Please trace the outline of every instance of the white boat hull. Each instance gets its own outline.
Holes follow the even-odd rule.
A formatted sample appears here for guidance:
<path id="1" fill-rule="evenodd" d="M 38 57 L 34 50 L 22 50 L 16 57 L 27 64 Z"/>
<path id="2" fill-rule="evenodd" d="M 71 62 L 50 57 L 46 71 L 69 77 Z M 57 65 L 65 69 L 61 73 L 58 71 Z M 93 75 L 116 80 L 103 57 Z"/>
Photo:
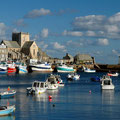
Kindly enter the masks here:
<path id="1" fill-rule="evenodd" d="M 120 74 L 117 73 L 113 74 L 112 73 L 108 73 L 108 76 L 112 76 L 116 77 Z"/>
<path id="2" fill-rule="evenodd" d="M 102 88 L 104 90 L 113 90 L 115 88 L 114 85 L 103 85 Z"/>
<path id="3" fill-rule="evenodd" d="M 58 89 L 58 84 L 49 84 L 47 90 L 53 90 Z"/>
<path id="4" fill-rule="evenodd" d="M 45 89 L 37 89 L 36 91 L 35 89 L 35 94 L 40 94 L 45 92 L 47 90 Z"/>
<path id="5" fill-rule="evenodd" d="M 97 71 L 93 70 L 84 70 L 84 72 L 91 73 L 95 73 Z"/>
<path id="6" fill-rule="evenodd" d="M 32 67 L 32 71 L 34 71 L 38 72 L 36 71 L 41 72 L 52 72 L 53 71 L 52 67 L 51 69 L 43 69 L 45 68 L 42 69 L 34 67 Z"/>

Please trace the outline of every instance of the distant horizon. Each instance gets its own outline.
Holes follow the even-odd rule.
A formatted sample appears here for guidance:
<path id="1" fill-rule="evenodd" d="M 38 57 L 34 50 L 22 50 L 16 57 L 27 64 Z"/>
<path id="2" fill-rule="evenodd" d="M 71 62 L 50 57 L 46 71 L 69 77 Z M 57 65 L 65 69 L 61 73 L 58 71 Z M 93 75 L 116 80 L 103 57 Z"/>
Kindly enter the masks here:
<path id="1" fill-rule="evenodd" d="M 45 1 L 41 0 L 32 1 L 32 0 L 27 1 L 23 0 L 19 1 L 13 0 L 12 1 L 8 0 L 3 0 L 5 1 L 1 1 L 0 14 L 0 40 L 12 40 L 12 32 L 24 32 L 30 34 L 30 40 L 34 40 L 41 49 L 42 51 L 46 52 L 48 56 L 62 58 L 67 53 L 71 54 L 72 56 L 78 53 L 88 54 L 94 57 L 97 63 L 112 64 L 118 64 L 120 53 L 120 46 L 119 48 L 120 40 L 120 1 L 118 0 L 112 1 L 114 0 L 103 0 L 99 1 L 95 0 L 89 1 L 91 0 L 63 0 L 59 1 L 53 0 L 52 1 L 48 0 Z"/>

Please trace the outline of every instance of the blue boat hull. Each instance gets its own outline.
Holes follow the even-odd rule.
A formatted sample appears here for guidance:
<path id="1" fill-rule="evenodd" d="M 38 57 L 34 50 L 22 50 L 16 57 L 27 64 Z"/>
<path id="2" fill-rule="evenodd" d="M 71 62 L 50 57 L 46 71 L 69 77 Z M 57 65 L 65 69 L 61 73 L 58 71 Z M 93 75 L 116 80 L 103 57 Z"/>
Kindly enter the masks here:
<path id="1" fill-rule="evenodd" d="M 9 91 L 8 92 L 4 92 L 0 94 L 0 98 L 2 99 L 3 98 L 11 98 L 15 96 L 16 92 L 17 91 L 11 91 L 13 92 Z"/>
<path id="2" fill-rule="evenodd" d="M 1 100 L 3 98 L 10 98 L 14 97 L 15 94 L 12 94 L 8 95 L 0 95 Z"/>
<path id="3" fill-rule="evenodd" d="M 0 116 L 2 116 L 11 115 L 15 110 L 15 106 L 2 106 L 4 107 L 0 107 L 1 108 L 2 108 L 0 111 Z"/>

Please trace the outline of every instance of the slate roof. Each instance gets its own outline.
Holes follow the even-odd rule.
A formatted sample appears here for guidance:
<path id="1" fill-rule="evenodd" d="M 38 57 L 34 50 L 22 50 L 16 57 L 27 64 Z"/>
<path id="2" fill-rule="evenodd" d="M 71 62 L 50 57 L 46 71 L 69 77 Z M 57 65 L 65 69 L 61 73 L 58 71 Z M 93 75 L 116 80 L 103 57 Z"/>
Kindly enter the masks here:
<path id="1" fill-rule="evenodd" d="M 92 57 L 90 55 L 86 54 L 77 54 L 74 58 L 74 59 L 81 60 L 85 61 L 88 60 L 92 61 Z"/>
<path id="2" fill-rule="evenodd" d="M 8 48 L 20 48 L 20 45 L 15 41 L 3 40 L 2 43 L 4 43 L 7 47 Z"/>
<path id="3" fill-rule="evenodd" d="M 34 41 L 26 41 L 23 46 L 22 48 L 30 48 Z"/>

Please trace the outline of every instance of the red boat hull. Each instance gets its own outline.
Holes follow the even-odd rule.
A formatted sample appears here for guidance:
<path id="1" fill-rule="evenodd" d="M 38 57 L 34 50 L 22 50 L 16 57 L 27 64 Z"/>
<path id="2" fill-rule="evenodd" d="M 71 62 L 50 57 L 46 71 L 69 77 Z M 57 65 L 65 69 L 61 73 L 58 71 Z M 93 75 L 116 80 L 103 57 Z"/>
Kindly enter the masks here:
<path id="1" fill-rule="evenodd" d="M 15 73 L 16 72 L 16 68 L 12 68 L 8 67 L 8 73 Z"/>

